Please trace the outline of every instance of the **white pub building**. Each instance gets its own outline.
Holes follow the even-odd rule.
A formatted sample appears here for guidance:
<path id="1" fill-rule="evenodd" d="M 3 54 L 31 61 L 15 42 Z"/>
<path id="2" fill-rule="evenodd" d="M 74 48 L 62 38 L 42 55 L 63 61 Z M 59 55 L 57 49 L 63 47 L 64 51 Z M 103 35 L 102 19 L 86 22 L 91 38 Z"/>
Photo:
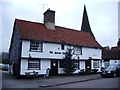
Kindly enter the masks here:
<path id="1" fill-rule="evenodd" d="M 55 24 L 55 11 L 53 11 L 49 9 L 44 13 L 44 23 L 40 23 L 28 21 L 17 19 L 15 19 L 14 27 L 9 51 L 10 53 L 10 57 L 11 73 L 15 75 L 15 76 L 28 75 L 42 75 L 46 74 L 46 69 L 50 68 L 51 72 L 50 70 L 51 75 L 53 75 L 64 74 L 64 73 L 61 61 L 62 60 L 64 59 L 67 48 L 71 47 L 72 48 L 74 53 L 73 54 L 72 58 L 74 58 L 76 67 L 76 71 L 73 73 L 77 73 L 81 71 L 79 70 L 85 69 L 83 70 L 90 69 L 99 69 L 100 71 L 101 66 L 100 62 L 102 53 L 102 48 L 100 44 L 96 41 L 94 36 L 91 31 L 85 6 L 84 7 L 83 20 L 82 22 L 81 31 L 76 30 L 68 28 L 57 26 Z M 65 23 L 64 19 L 63 18 L 63 23 Z"/>

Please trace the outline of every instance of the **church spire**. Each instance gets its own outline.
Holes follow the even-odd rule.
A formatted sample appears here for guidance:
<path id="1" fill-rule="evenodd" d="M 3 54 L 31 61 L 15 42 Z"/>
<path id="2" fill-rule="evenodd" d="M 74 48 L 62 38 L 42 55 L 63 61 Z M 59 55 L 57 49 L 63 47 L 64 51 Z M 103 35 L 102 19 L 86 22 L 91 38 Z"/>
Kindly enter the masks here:
<path id="1" fill-rule="evenodd" d="M 117 44 L 117 46 L 120 46 L 120 37 L 119 40 Z"/>
<path id="2" fill-rule="evenodd" d="M 84 9 L 82 21 L 81 31 L 85 32 L 89 32 L 93 37 L 95 39 L 94 35 L 91 30 L 91 28 L 89 22 L 88 16 L 87 13 L 86 6 L 84 4 Z"/>

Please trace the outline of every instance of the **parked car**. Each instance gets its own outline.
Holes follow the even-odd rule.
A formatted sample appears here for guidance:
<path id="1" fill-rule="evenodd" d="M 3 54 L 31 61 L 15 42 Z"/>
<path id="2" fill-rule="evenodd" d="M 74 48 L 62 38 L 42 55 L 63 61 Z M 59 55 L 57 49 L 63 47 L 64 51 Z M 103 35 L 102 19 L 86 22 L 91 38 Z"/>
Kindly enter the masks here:
<path id="1" fill-rule="evenodd" d="M 4 70 L 8 71 L 9 67 L 9 64 L 0 64 L 0 70 Z"/>
<path id="2" fill-rule="evenodd" d="M 0 63 L 0 69 L 1 71 L 4 66 L 4 64 Z"/>
<path id="3" fill-rule="evenodd" d="M 111 65 L 105 69 L 103 69 L 100 73 L 102 77 L 109 76 L 115 77 L 120 76 L 120 64 L 113 64 Z"/>
<path id="4" fill-rule="evenodd" d="M 4 70 L 8 71 L 9 69 L 9 64 L 4 64 L 4 67 L 1 69 Z"/>

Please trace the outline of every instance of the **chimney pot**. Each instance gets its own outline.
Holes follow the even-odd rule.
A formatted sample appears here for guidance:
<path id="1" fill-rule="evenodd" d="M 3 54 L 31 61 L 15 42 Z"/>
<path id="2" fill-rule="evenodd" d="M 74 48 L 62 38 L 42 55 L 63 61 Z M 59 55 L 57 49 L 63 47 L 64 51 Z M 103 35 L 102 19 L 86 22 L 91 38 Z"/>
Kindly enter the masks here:
<path id="1" fill-rule="evenodd" d="M 55 11 L 51 10 L 50 11 L 50 7 L 44 14 L 44 23 L 48 29 L 53 29 L 54 31 L 55 27 Z"/>

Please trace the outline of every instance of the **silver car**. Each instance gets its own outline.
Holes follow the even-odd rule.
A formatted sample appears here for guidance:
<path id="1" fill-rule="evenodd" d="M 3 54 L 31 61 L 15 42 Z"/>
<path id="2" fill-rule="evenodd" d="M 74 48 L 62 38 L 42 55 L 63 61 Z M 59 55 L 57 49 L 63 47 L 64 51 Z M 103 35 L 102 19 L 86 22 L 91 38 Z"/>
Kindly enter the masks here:
<path id="1" fill-rule="evenodd" d="M 100 72 L 101 76 L 103 77 L 110 76 L 115 77 L 120 76 L 120 65 L 118 64 L 113 64 L 111 65 L 107 68 L 102 70 L 102 72 Z"/>
<path id="2" fill-rule="evenodd" d="M 0 64 L 0 70 L 4 70 L 8 71 L 9 67 L 9 64 Z"/>

